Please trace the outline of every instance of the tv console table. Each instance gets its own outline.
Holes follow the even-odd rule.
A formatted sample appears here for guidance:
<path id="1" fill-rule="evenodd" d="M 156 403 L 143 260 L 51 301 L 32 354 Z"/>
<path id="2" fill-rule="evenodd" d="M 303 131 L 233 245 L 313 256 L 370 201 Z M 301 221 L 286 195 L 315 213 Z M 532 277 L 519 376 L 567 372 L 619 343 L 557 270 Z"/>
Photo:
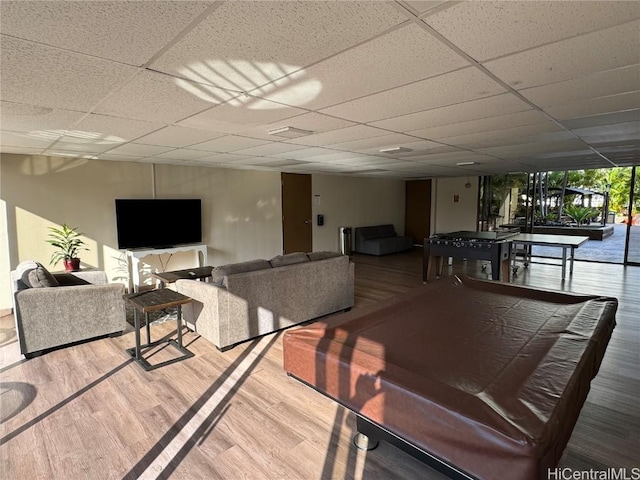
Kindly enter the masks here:
<path id="1" fill-rule="evenodd" d="M 135 249 L 126 250 L 128 271 L 129 275 L 129 292 L 139 292 L 140 282 L 140 261 L 145 257 L 151 255 L 160 255 L 166 253 L 177 253 L 187 251 L 195 251 L 198 258 L 198 267 L 206 266 L 208 262 L 207 257 L 207 245 L 203 244 L 189 244 L 163 248 Z"/>

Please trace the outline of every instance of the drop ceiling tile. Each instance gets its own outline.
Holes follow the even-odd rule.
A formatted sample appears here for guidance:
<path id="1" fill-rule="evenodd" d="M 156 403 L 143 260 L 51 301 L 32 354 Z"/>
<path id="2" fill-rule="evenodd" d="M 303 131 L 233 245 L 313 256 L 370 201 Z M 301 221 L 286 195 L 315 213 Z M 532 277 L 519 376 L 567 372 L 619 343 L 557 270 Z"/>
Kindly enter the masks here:
<path id="1" fill-rule="evenodd" d="M 278 142 L 274 142 L 266 144 L 239 150 L 235 153 L 240 154 L 262 156 L 267 156 L 290 151 L 300 150 L 306 148 L 305 146 L 291 144 Z"/>
<path id="2" fill-rule="evenodd" d="M 293 79 L 275 88 L 271 85 L 251 93 L 282 103 L 313 109 L 317 109 L 341 103 L 349 100 L 406 84 L 461 68 L 470 65 L 465 59 L 440 42 L 422 28 L 414 24 L 409 24 L 403 28 L 395 30 L 324 61 L 295 74 Z M 344 81 L 345 78 L 358 78 L 358 82 Z"/>
<path id="3" fill-rule="evenodd" d="M 387 131 L 364 125 L 357 125 L 348 127 L 326 132 L 296 138 L 286 141 L 289 143 L 300 145 L 319 146 L 323 146 L 380 136 L 387 135 Z"/>
<path id="4" fill-rule="evenodd" d="M 101 153 L 112 149 L 117 146 L 119 146 L 121 142 L 115 141 L 108 137 L 101 136 L 89 137 L 85 136 L 79 137 L 74 134 L 62 136 L 55 144 L 51 145 L 51 150 L 73 152 Z"/>
<path id="5" fill-rule="evenodd" d="M 254 158 L 253 156 L 245 155 L 239 155 L 231 153 L 222 153 L 199 158 L 195 161 L 202 162 L 207 162 L 220 163 L 231 164 L 238 161 L 247 159 Z"/>
<path id="6" fill-rule="evenodd" d="M 483 1 L 481 2 L 461 2 L 452 7 L 429 16 L 426 22 L 476 60 L 482 61 L 515 52 L 621 24 L 640 17 L 640 7 L 634 2 L 575 1 L 577 2 L 557 1 Z"/>
<path id="7" fill-rule="evenodd" d="M 120 118 L 103 115 L 91 114 L 80 122 L 74 128 L 74 136 L 82 139 L 83 135 L 87 138 L 101 138 L 118 142 L 130 141 L 163 127 L 161 124 L 129 119 Z"/>
<path id="8" fill-rule="evenodd" d="M 233 162 L 234 165 L 261 166 L 272 162 L 275 160 L 272 158 L 267 158 L 259 156 L 252 156 L 249 158 L 243 159 Z"/>
<path id="9" fill-rule="evenodd" d="M 483 64 L 488 69 L 504 81 L 518 90 L 570 79 L 598 72 L 638 64 L 639 34 L 640 22 L 635 21 L 614 27 L 515 54 Z M 617 52 L 613 56 L 610 52 Z"/>
<path id="10" fill-rule="evenodd" d="M 419 1 L 421 0 L 409 0 L 404 2 L 408 5 L 419 14 L 421 14 L 433 9 L 438 6 L 443 6 L 448 2 L 441 0 L 437 1 L 427 0 Z"/>
<path id="11" fill-rule="evenodd" d="M 617 143 L 635 140 L 640 143 L 640 121 L 635 122 L 621 123 L 610 125 L 603 125 L 596 127 L 581 128 L 573 130 L 574 133 L 590 144 L 594 144 L 608 142 L 617 142 Z"/>
<path id="12" fill-rule="evenodd" d="M 640 121 L 640 109 L 636 109 L 622 112 L 609 113 L 577 118 L 564 121 L 563 125 L 567 128 L 572 130 L 591 127 L 606 126 L 621 123 Z"/>
<path id="13" fill-rule="evenodd" d="M 191 146 L 191 149 L 223 153 L 230 152 L 251 147 L 265 144 L 267 141 L 252 138 L 232 135 L 225 136 Z"/>
<path id="14" fill-rule="evenodd" d="M 183 81 L 181 85 L 177 84 L 175 79 L 163 74 L 147 71 L 143 71 L 133 78 L 123 87 L 100 103 L 94 112 L 120 117 L 164 123 L 172 123 L 207 109 L 234 96 L 222 90 L 219 98 L 206 101 L 200 98 L 184 87 L 187 82 Z M 198 88 L 193 83 L 189 87 Z"/>
<path id="15" fill-rule="evenodd" d="M 26 155 L 39 155 L 43 150 L 42 148 L 26 147 L 10 146 L 0 145 L 0 152 L 3 153 L 21 154 Z"/>
<path id="16" fill-rule="evenodd" d="M 534 136 L 536 141 L 555 140 L 566 138 L 573 138 L 573 135 L 565 131 L 558 125 L 551 121 L 545 121 L 544 123 L 540 123 L 515 127 L 504 126 L 493 130 L 450 137 L 440 140 L 448 144 L 471 149 L 482 148 L 519 143 L 522 139 Z M 544 135 L 555 135 L 558 137 L 545 138 Z"/>
<path id="17" fill-rule="evenodd" d="M 456 152 L 467 151 L 465 150 L 454 146 L 444 145 L 428 141 L 423 141 L 427 143 L 427 145 L 425 148 L 421 148 L 417 147 L 411 152 L 401 154 L 400 156 L 404 158 L 411 158 L 422 155 L 427 154 L 452 153 Z M 430 147 L 433 145 L 437 145 L 438 146 Z"/>
<path id="18" fill-rule="evenodd" d="M 6 101 L 70 110 L 87 111 L 106 95 L 121 85 L 138 71 L 132 67 L 97 58 L 53 48 L 2 35 L 1 37 L 0 62 L 2 66 L 2 81 L 0 85 L 0 97 Z"/>
<path id="19" fill-rule="evenodd" d="M 103 153 L 96 155 L 98 160 L 120 161 L 131 162 L 136 162 L 143 159 L 143 156 L 131 155 L 120 155 L 109 152 Z"/>
<path id="20" fill-rule="evenodd" d="M 482 153 L 467 151 L 458 151 L 460 152 L 455 152 L 439 154 L 430 154 L 417 157 L 412 157 L 412 162 L 423 163 L 427 163 L 446 164 L 469 161 L 486 161 L 493 160 L 491 157 Z"/>
<path id="21" fill-rule="evenodd" d="M 523 144 L 494 147 L 483 149 L 479 149 L 478 151 L 503 158 L 517 157 L 534 155 L 534 154 L 569 151 L 584 147 L 584 143 L 578 139 L 575 138 L 556 142 L 540 143 L 536 142 Z"/>
<path id="22" fill-rule="evenodd" d="M 295 160 L 301 160 L 312 161 L 310 160 L 306 160 L 318 156 L 325 155 L 335 153 L 338 151 L 332 149 L 322 148 L 305 148 L 305 149 L 287 152 L 271 155 L 273 157 L 279 158 L 283 158 Z"/>
<path id="23" fill-rule="evenodd" d="M 549 121 L 545 115 L 535 109 L 527 111 L 476 120 L 448 125 L 416 130 L 407 133 L 429 139 L 441 139 L 474 133 L 485 132 L 490 132 L 495 130 L 517 126 L 545 123 Z"/>
<path id="24" fill-rule="evenodd" d="M 64 130 L 69 128 L 85 114 L 81 112 L 49 108 L 10 102 L 0 101 L 0 124 L 4 130 L 27 132 L 35 130 Z"/>
<path id="25" fill-rule="evenodd" d="M 564 120 L 574 118 L 635 109 L 640 109 L 640 91 L 627 93 L 578 101 L 555 106 L 546 107 L 544 110 L 553 117 L 559 120 Z"/>
<path id="26" fill-rule="evenodd" d="M 77 161 L 72 163 L 73 166 L 79 166 L 85 164 L 87 160 L 93 160 L 97 159 L 97 155 L 90 153 L 83 153 L 75 152 L 61 151 L 53 149 L 50 149 L 43 152 L 40 156 L 47 157 L 62 157 L 71 158 Z M 65 170 L 66 168 L 62 169 Z"/>
<path id="27" fill-rule="evenodd" d="M 315 157 L 323 163 L 337 163 L 342 165 L 346 165 L 354 167 L 361 167 L 363 168 L 376 167 L 379 165 L 385 165 L 389 163 L 389 158 L 371 156 L 367 156 L 348 158 L 333 161 L 327 160 L 328 156 Z"/>
<path id="28" fill-rule="evenodd" d="M 381 130 L 384 134 L 379 136 L 351 141 L 332 144 L 327 144 L 328 147 L 340 150 L 359 151 L 363 153 L 371 153 L 378 154 L 380 149 L 399 147 L 410 148 L 412 144 L 420 142 L 423 149 L 427 143 L 411 136 L 397 133 L 390 134 L 386 131 Z M 431 142 L 429 142 L 433 146 L 438 145 Z"/>
<path id="29" fill-rule="evenodd" d="M 471 67 L 425 80 L 324 109 L 322 113 L 360 122 L 370 122 L 412 113 L 494 95 L 506 92 L 502 86 L 476 68 Z"/>
<path id="30" fill-rule="evenodd" d="M 376 165 L 375 168 L 387 170 L 412 170 L 421 169 L 424 167 L 418 163 L 395 159 L 397 160 L 388 159 L 387 163 L 381 164 Z"/>
<path id="31" fill-rule="evenodd" d="M 313 112 L 310 112 L 285 119 L 287 121 L 281 121 L 268 125 L 266 129 L 270 130 L 285 126 L 290 126 L 301 129 L 311 131 L 315 133 L 320 133 L 341 128 L 343 128 L 356 125 L 354 124 L 356 123 L 338 118 Z"/>
<path id="32" fill-rule="evenodd" d="M 356 153 L 350 152 L 339 152 L 337 153 L 327 154 L 314 157 L 314 161 L 321 163 L 330 163 L 352 165 L 358 165 L 372 163 L 370 164 L 379 163 L 384 163 L 389 162 L 387 158 L 378 157 Z"/>
<path id="33" fill-rule="evenodd" d="M 198 159 L 209 155 L 209 152 L 188 149 L 181 148 L 173 150 L 153 156 L 153 158 L 157 158 L 175 160 L 189 160 Z"/>
<path id="34" fill-rule="evenodd" d="M 173 148 L 168 147 L 164 147 L 149 145 L 140 144 L 134 143 L 129 143 L 116 147 L 108 152 L 111 153 L 121 155 L 127 155 L 140 156 L 142 157 L 155 155 L 160 154 L 172 149 Z"/>
<path id="35" fill-rule="evenodd" d="M 268 124 L 262 124 L 258 126 L 242 130 L 243 135 L 269 140 L 283 140 L 285 138 L 271 135 L 267 132 L 287 126 L 310 131 L 315 134 L 337 129 L 356 125 L 356 123 L 341 119 L 313 112 L 310 112 L 279 120 Z"/>
<path id="36" fill-rule="evenodd" d="M 288 160 L 284 159 L 286 160 L 273 160 L 270 162 L 264 164 L 264 166 L 267 166 L 275 168 L 279 168 L 292 166 L 300 164 L 305 163 L 300 161 L 294 160 Z"/>
<path id="37" fill-rule="evenodd" d="M 223 4 L 163 55 L 152 65 L 154 69 L 182 76 L 192 80 L 203 80 L 212 84 L 241 91 L 247 91 L 357 44 L 377 34 L 406 20 L 405 16 L 391 6 L 381 2 L 255 2 L 236 1 Z"/>
<path id="38" fill-rule="evenodd" d="M 305 171 L 321 173 L 336 173 L 350 171 L 354 168 L 353 167 L 341 165 L 321 163 L 306 163 L 287 167 L 287 169 L 294 171 Z"/>
<path id="39" fill-rule="evenodd" d="M 212 130 L 227 133 L 244 133 L 261 125 L 275 122 L 305 113 L 304 110 L 252 97 L 239 97 L 239 98 L 197 114 L 179 122 L 180 126 Z M 264 128 L 265 135 L 268 128 Z"/>
<path id="40" fill-rule="evenodd" d="M 640 65 L 628 67 L 596 73 L 556 83 L 521 90 L 520 93 L 540 107 L 557 105 L 580 100 L 587 100 L 591 98 L 618 94 L 638 90 L 640 83 Z"/>
<path id="41" fill-rule="evenodd" d="M 38 132 L 26 133 L 18 132 L 0 131 L 0 145 L 6 146 L 32 148 L 37 148 L 42 149 L 46 148 L 59 138 L 60 134 L 41 134 Z"/>
<path id="42" fill-rule="evenodd" d="M 159 130 L 139 138 L 137 142 L 146 144 L 171 147 L 185 147 L 224 136 L 226 134 L 204 130 L 173 126 L 168 126 Z"/>
<path id="43" fill-rule="evenodd" d="M 219 161 L 216 161 L 215 155 L 213 156 L 200 158 L 198 159 L 189 161 L 189 163 L 201 165 L 206 166 L 217 166 L 226 165 L 226 163 L 220 157 Z"/>
<path id="44" fill-rule="evenodd" d="M 184 165 L 183 161 L 168 159 L 163 159 L 156 157 L 145 157 L 137 160 L 137 162 L 142 163 L 154 164 L 177 165 Z"/>
<path id="45" fill-rule="evenodd" d="M 62 48 L 133 65 L 142 65 L 180 32 L 194 19 L 208 7 L 209 3 L 196 1 L 166 2 L 103 1 L 95 2 L 10 2 L 2 3 L 1 31 L 6 34 Z"/>
<path id="46" fill-rule="evenodd" d="M 370 123 L 371 125 L 392 130 L 404 132 L 414 130 L 418 124 L 423 128 L 432 127 L 462 122 L 523 111 L 530 110 L 531 106 L 513 94 L 502 94 L 488 97 L 424 111 Z"/>

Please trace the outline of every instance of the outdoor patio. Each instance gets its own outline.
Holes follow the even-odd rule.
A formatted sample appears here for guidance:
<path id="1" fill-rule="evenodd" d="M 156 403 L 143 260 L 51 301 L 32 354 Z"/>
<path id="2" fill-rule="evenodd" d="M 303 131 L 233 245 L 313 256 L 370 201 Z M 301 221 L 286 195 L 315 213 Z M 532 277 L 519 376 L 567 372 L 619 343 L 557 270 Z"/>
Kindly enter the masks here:
<path id="1" fill-rule="evenodd" d="M 627 224 L 614 224 L 614 234 L 602 240 L 590 240 L 575 251 L 575 259 L 579 260 L 603 262 L 614 263 L 623 263 L 626 232 Z M 640 261 L 640 242 L 636 239 L 640 238 L 640 226 L 632 226 L 629 260 Z M 534 256 L 549 258 L 561 258 L 562 252 L 561 248 L 534 246 L 532 252 Z"/>

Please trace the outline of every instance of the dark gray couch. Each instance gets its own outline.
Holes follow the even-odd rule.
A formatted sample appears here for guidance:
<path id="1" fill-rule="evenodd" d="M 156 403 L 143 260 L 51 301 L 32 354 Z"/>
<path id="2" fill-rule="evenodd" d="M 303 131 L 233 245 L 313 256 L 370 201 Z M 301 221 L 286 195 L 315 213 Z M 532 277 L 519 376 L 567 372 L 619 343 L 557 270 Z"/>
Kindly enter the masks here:
<path id="1" fill-rule="evenodd" d="M 403 236 L 398 236 L 395 231 L 394 226 L 390 225 L 381 225 L 355 228 L 355 252 L 376 255 L 385 255 L 408 250 L 412 248 L 413 242 L 411 237 Z"/>

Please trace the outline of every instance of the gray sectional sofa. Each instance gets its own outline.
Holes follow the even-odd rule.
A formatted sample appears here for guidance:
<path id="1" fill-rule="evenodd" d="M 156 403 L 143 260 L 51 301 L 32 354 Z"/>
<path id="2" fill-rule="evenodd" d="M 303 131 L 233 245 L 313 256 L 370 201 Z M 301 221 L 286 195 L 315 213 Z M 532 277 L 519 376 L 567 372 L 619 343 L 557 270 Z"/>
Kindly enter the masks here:
<path id="1" fill-rule="evenodd" d="M 373 255 L 385 255 L 405 251 L 411 249 L 413 245 L 413 241 L 411 237 L 397 235 L 395 231 L 394 226 L 390 225 L 381 225 L 355 228 L 355 252 Z"/>
<path id="2" fill-rule="evenodd" d="M 278 256 L 270 260 L 255 260 L 222 266 L 213 269 L 211 282 L 202 282 L 194 280 L 177 280 L 176 285 L 177 291 L 194 299 L 192 303 L 183 306 L 183 317 L 187 324 L 192 324 L 198 333 L 209 340 L 221 350 L 230 348 L 241 342 L 328 314 L 351 308 L 354 304 L 354 265 L 347 256 L 332 252 L 314 252 L 309 254 L 300 253 Z"/>

